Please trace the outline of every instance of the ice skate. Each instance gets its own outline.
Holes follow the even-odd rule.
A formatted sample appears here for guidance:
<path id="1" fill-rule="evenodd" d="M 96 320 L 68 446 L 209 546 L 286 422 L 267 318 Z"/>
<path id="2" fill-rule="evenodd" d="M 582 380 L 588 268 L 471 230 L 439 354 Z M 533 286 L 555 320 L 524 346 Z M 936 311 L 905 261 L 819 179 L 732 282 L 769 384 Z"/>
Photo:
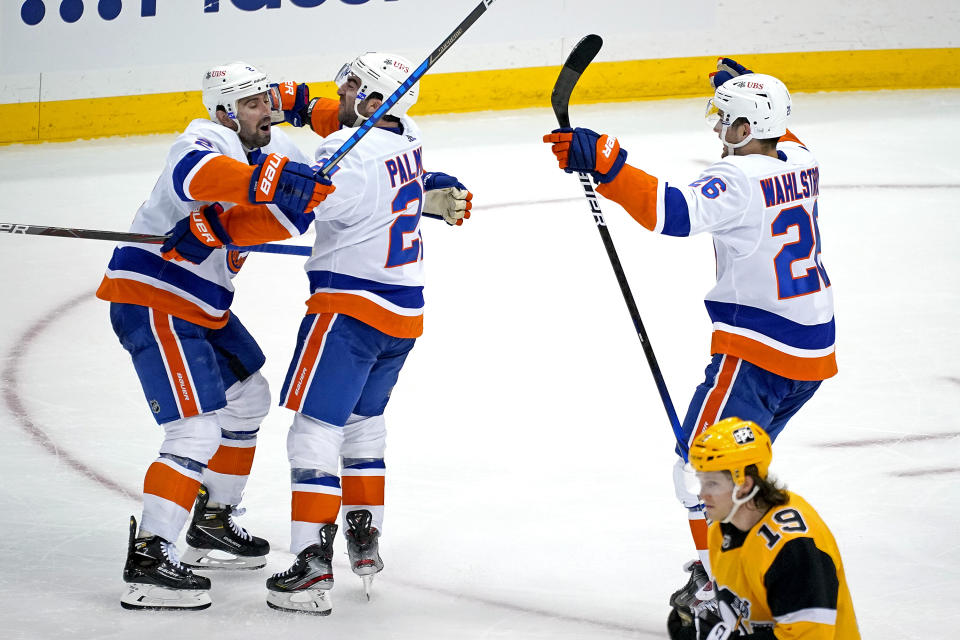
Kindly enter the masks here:
<path id="1" fill-rule="evenodd" d="M 348 529 L 345 534 L 347 544 L 348 554 L 353 572 L 362 578 L 365 596 L 370 600 L 374 576 L 383 569 L 383 563 L 379 553 L 379 545 L 378 541 L 380 533 L 376 528 L 371 526 L 372 514 L 368 509 L 350 511 L 346 515 L 346 521 Z"/>
<path id="2" fill-rule="evenodd" d="M 690 577 L 685 585 L 670 596 L 669 604 L 677 613 L 684 625 L 692 625 L 697 610 L 706 608 L 715 607 L 715 596 L 713 588 L 713 584 L 699 560 L 692 560 L 684 564 L 684 571 L 690 572 Z"/>
<path id="3" fill-rule="evenodd" d="M 332 611 L 332 604 L 328 594 L 334 583 L 332 570 L 333 542 L 338 528 L 336 524 L 325 524 L 320 529 L 321 543 L 311 545 L 298 554 L 292 566 L 284 572 L 275 574 L 266 581 L 267 591 L 267 605 L 273 609 L 318 615 L 329 615 Z"/>
<path id="4" fill-rule="evenodd" d="M 196 501 L 190 526 L 186 534 L 187 548 L 181 560 L 183 564 L 194 569 L 259 569 L 266 565 L 266 556 L 270 549 L 269 543 L 264 539 L 251 535 L 234 521 L 233 514 L 242 515 L 243 511 L 230 505 L 213 508 L 208 506 L 209 494 L 205 486 L 201 486 Z"/>
<path id="5" fill-rule="evenodd" d="M 131 515 L 127 558 L 122 577 L 127 584 L 127 590 L 121 598 L 121 607 L 129 609 L 164 610 L 195 610 L 204 609 L 212 605 L 209 595 L 210 583 L 208 578 L 197 576 L 179 562 L 175 545 L 158 536 L 136 539 L 137 522 Z"/>

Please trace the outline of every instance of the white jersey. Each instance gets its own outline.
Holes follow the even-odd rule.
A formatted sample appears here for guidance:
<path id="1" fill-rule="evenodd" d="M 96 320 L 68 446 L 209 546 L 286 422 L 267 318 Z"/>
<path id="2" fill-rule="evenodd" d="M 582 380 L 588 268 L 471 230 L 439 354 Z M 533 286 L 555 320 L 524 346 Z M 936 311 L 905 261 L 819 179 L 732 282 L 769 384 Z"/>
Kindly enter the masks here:
<path id="1" fill-rule="evenodd" d="M 307 303 L 309 313 L 342 313 L 362 321 L 391 336 L 403 338 L 415 338 L 422 334 L 423 298 L 423 240 L 419 229 L 423 196 L 423 170 L 420 132 L 412 120 L 404 116 L 401 131 L 375 127 L 341 160 L 330 177 L 337 189 L 315 209 L 316 242 L 305 267 L 310 281 L 311 295 Z M 328 136 L 316 152 L 317 162 L 330 157 L 356 130 L 345 128 Z"/>
<path id="2" fill-rule="evenodd" d="M 639 221 L 657 232 L 680 237 L 708 231 L 713 236 L 717 265 L 717 282 L 704 299 L 713 324 L 712 352 L 734 355 L 782 376 L 798 380 L 821 380 L 836 374 L 834 312 L 831 284 L 822 263 L 818 219 L 819 166 L 812 154 L 789 133 L 778 146 L 778 158 L 757 154 L 727 157 L 707 168 L 696 181 L 684 187 L 674 187 L 631 167 L 625 176 L 599 188 L 599 192 L 622 203 Z"/>
<path id="3" fill-rule="evenodd" d="M 227 210 L 235 203 L 246 202 L 245 185 L 253 171 L 247 164 L 254 164 L 263 154 L 280 153 L 297 162 L 310 163 L 311 159 L 301 152 L 280 129 L 274 128 L 268 145 L 247 155 L 236 132 L 209 119 L 196 119 L 175 140 L 167 156 L 165 167 L 148 199 L 139 208 L 130 227 L 130 232 L 154 235 L 165 235 L 180 220 L 207 202 L 219 201 Z M 97 295 L 105 300 L 147 306 L 203 326 L 218 328 L 226 323 L 234 292 L 232 281 L 247 255 L 219 248 L 199 265 L 185 261 L 175 262 L 164 260 L 160 254 L 160 244 L 120 243 L 115 250 Z M 268 235 L 273 239 L 300 235 L 308 227 L 310 219 L 296 219 L 283 213 L 273 205 L 260 206 L 265 211 L 258 224 L 275 226 Z"/>

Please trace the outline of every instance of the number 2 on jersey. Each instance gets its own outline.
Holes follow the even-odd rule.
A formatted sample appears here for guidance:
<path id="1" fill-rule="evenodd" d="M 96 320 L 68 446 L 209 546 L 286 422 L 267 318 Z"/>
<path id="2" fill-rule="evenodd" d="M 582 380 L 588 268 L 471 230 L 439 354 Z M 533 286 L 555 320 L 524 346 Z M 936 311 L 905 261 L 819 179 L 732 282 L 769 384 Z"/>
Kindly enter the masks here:
<path id="1" fill-rule="evenodd" d="M 423 192 L 419 181 L 414 180 L 401 186 L 392 202 L 392 213 L 396 214 L 409 210 L 412 204 L 416 203 L 415 211 L 398 216 L 389 229 L 390 239 L 387 258 L 385 267 L 390 268 L 412 263 L 420 258 L 421 242 L 418 231 L 421 214 Z M 417 233 L 417 239 L 410 240 L 407 235 Z"/>
<path id="2" fill-rule="evenodd" d="M 823 287 L 830 287 L 830 281 L 820 259 L 820 234 L 817 221 L 818 217 L 818 207 L 815 201 L 812 215 L 801 205 L 785 208 L 776 216 L 771 224 L 771 232 L 774 237 L 787 235 L 792 226 L 798 230 L 798 240 L 784 243 L 774 260 L 779 299 L 786 299 L 816 293 Z M 797 277 L 793 273 L 792 266 L 794 262 L 810 259 L 812 256 L 815 266 L 809 267 L 803 275 Z"/>

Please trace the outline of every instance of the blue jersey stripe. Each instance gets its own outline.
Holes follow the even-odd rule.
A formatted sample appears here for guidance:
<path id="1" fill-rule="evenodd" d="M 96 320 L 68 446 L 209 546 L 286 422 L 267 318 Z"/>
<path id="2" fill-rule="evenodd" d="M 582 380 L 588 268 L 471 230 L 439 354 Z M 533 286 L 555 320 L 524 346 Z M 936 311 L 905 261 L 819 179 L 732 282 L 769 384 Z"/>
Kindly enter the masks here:
<path id="1" fill-rule="evenodd" d="M 184 182 L 189 174 L 204 157 L 212 151 L 192 150 L 185 155 L 177 164 L 174 168 L 172 174 L 172 180 L 175 191 L 180 199 L 186 202 L 191 202 L 193 199 L 186 194 L 184 187 Z"/>
<path id="2" fill-rule="evenodd" d="M 169 284 L 199 299 L 208 305 L 219 310 L 227 310 L 232 302 L 233 292 L 155 254 L 141 248 L 128 246 L 115 249 L 107 269 L 134 272 Z"/>
<path id="3" fill-rule="evenodd" d="M 800 349 L 826 349 L 835 344 L 835 326 L 833 317 L 829 322 L 815 325 L 806 325 L 794 322 L 774 313 L 745 305 L 706 300 L 705 304 L 712 321 L 754 331 L 792 347 Z"/>
<path id="4" fill-rule="evenodd" d="M 308 274 L 312 294 L 319 289 L 361 290 L 373 293 L 400 307 L 411 309 L 418 309 L 424 307 L 423 286 L 413 286 L 393 285 L 323 270 L 310 270 Z"/>
<path id="5" fill-rule="evenodd" d="M 682 192 L 678 188 L 667 186 L 665 191 L 664 200 L 664 224 L 661 234 L 680 237 L 687 237 L 690 233 L 690 220 L 687 204 Z"/>

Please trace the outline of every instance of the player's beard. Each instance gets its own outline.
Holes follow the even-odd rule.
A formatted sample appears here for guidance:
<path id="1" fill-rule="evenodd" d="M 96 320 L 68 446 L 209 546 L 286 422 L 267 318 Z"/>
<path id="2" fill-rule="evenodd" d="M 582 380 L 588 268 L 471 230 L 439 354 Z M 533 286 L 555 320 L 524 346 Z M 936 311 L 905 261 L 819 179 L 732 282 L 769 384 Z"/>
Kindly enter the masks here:
<path id="1" fill-rule="evenodd" d="M 271 120 L 269 114 L 255 124 L 241 124 L 239 136 L 244 146 L 249 149 L 256 149 L 266 146 L 271 141 Z"/>
<path id="2" fill-rule="evenodd" d="M 355 99 L 351 100 L 344 96 L 341 95 L 338 108 L 338 119 L 341 125 L 348 127 L 354 127 L 358 119 L 358 116 L 353 105 L 355 104 Z"/>

